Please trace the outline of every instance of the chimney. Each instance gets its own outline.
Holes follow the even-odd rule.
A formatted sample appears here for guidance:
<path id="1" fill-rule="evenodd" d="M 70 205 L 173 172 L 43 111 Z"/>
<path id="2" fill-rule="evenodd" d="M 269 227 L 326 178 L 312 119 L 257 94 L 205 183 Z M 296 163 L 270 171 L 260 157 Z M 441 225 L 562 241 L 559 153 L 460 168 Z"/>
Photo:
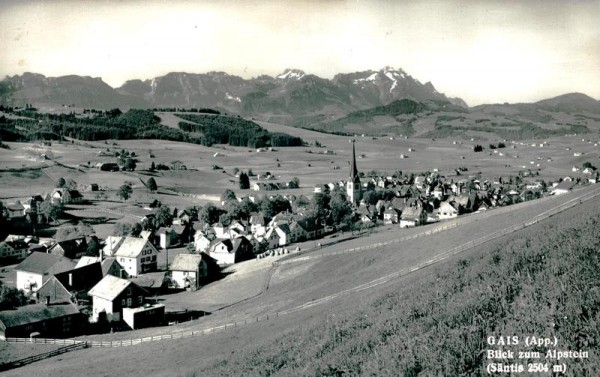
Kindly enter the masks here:
<path id="1" fill-rule="evenodd" d="M 71 289 L 73 286 L 73 278 L 72 273 L 69 273 L 68 278 L 69 276 L 69 285 Z"/>

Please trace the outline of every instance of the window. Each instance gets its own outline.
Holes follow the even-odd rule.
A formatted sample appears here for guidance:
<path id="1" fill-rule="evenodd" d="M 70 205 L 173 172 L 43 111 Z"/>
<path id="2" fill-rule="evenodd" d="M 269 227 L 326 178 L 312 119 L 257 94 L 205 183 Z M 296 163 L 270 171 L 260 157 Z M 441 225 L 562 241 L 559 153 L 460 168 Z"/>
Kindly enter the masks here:
<path id="1" fill-rule="evenodd" d="M 123 298 L 121 301 L 122 306 L 125 306 L 126 302 L 125 298 L 124 300 Z"/>
<path id="2" fill-rule="evenodd" d="M 142 304 L 143 302 L 143 296 L 138 296 L 138 304 Z"/>
<path id="3" fill-rule="evenodd" d="M 128 298 L 127 301 L 127 305 L 128 307 L 132 305 L 132 298 Z"/>
<path id="4" fill-rule="evenodd" d="M 157 259 L 158 258 L 154 255 L 153 257 L 152 255 L 152 261 L 156 261 Z"/>

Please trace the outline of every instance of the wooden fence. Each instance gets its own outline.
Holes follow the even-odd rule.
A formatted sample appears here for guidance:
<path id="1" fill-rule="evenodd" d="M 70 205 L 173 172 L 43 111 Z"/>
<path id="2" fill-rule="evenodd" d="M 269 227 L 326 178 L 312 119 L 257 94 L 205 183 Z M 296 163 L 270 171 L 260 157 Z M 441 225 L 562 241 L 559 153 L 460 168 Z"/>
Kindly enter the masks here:
<path id="1" fill-rule="evenodd" d="M 87 343 L 82 341 L 77 341 L 69 339 L 56 339 L 34 338 L 6 338 L 6 342 L 17 343 L 50 344 L 61 344 L 66 345 L 55 350 L 21 359 L 13 361 L 5 362 L 0 363 L 0 371 L 3 371 L 19 367 L 38 361 L 65 353 L 71 351 L 88 347 Z"/>

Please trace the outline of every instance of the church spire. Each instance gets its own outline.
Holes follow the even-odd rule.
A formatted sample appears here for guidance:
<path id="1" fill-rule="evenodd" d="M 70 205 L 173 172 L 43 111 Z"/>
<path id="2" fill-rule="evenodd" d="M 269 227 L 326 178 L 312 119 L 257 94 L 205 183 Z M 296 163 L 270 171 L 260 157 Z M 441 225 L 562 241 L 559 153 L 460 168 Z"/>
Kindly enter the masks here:
<path id="1" fill-rule="evenodd" d="M 353 182 L 357 182 L 355 181 L 359 180 L 358 171 L 356 162 L 355 145 L 355 140 L 352 140 L 352 163 L 350 175 L 350 180 Z"/>

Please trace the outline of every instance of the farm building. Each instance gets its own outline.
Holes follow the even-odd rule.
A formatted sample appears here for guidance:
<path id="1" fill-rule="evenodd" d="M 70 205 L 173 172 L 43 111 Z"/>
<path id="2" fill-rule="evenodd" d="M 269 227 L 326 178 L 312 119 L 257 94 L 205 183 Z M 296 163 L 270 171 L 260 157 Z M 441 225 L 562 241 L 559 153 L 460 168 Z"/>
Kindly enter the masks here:
<path id="1" fill-rule="evenodd" d="M 209 248 L 209 256 L 216 260 L 219 265 L 225 265 L 237 263 L 254 258 L 253 247 L 249 240 L 245 237 L 240 237 L 232 240 L 228 239 L 221 239 L 215 240 Z"/>
<path id="2" fill-rule="evenodd" d="M 15 267 L 16 273 L 16 285 L 17 289 L 21 289 L 27 292 L 35 292 L 51 277 L 56 274 L 73 269 L 76 263 L 67 258 L 45 253 L 35 252 Z"/>
<path id="3" fill-rule="evenodd" d="M 33 333 L 37 333 L 41 336 L 59 338 L 71 336 L 77 334 L 78 330 L 84 322 L 84 317 L 73 303 L 67 302 L 49 305 L 41 304 L 28 305 L 14 309 L 0 311 L 0 339 L 5 339 L 8 337 L 30 337 Z"/>
<path id="4" fill-rule="evenodd" d="M 139 307 L 143 305 L 147 292 L 136 284 L 130 281 L 109 275 L 107 275 L 89 291 L 89 295 L 93 298 L 93 308 L 91 322 L 96 322 L 105 320 L 109 322 L 121 321 L 123 308 Z"/>
<path id="5" fill-rule="evenodd" d="M 178 254 L 169 269 L 172 271 L 170 288 L 188 288 L 195 290 L 199 288 L 203 282 L 209 280 L 210 276 L 214 276 L 219 268 L 216 260 L 204 253 L 198 254 Z"/>

